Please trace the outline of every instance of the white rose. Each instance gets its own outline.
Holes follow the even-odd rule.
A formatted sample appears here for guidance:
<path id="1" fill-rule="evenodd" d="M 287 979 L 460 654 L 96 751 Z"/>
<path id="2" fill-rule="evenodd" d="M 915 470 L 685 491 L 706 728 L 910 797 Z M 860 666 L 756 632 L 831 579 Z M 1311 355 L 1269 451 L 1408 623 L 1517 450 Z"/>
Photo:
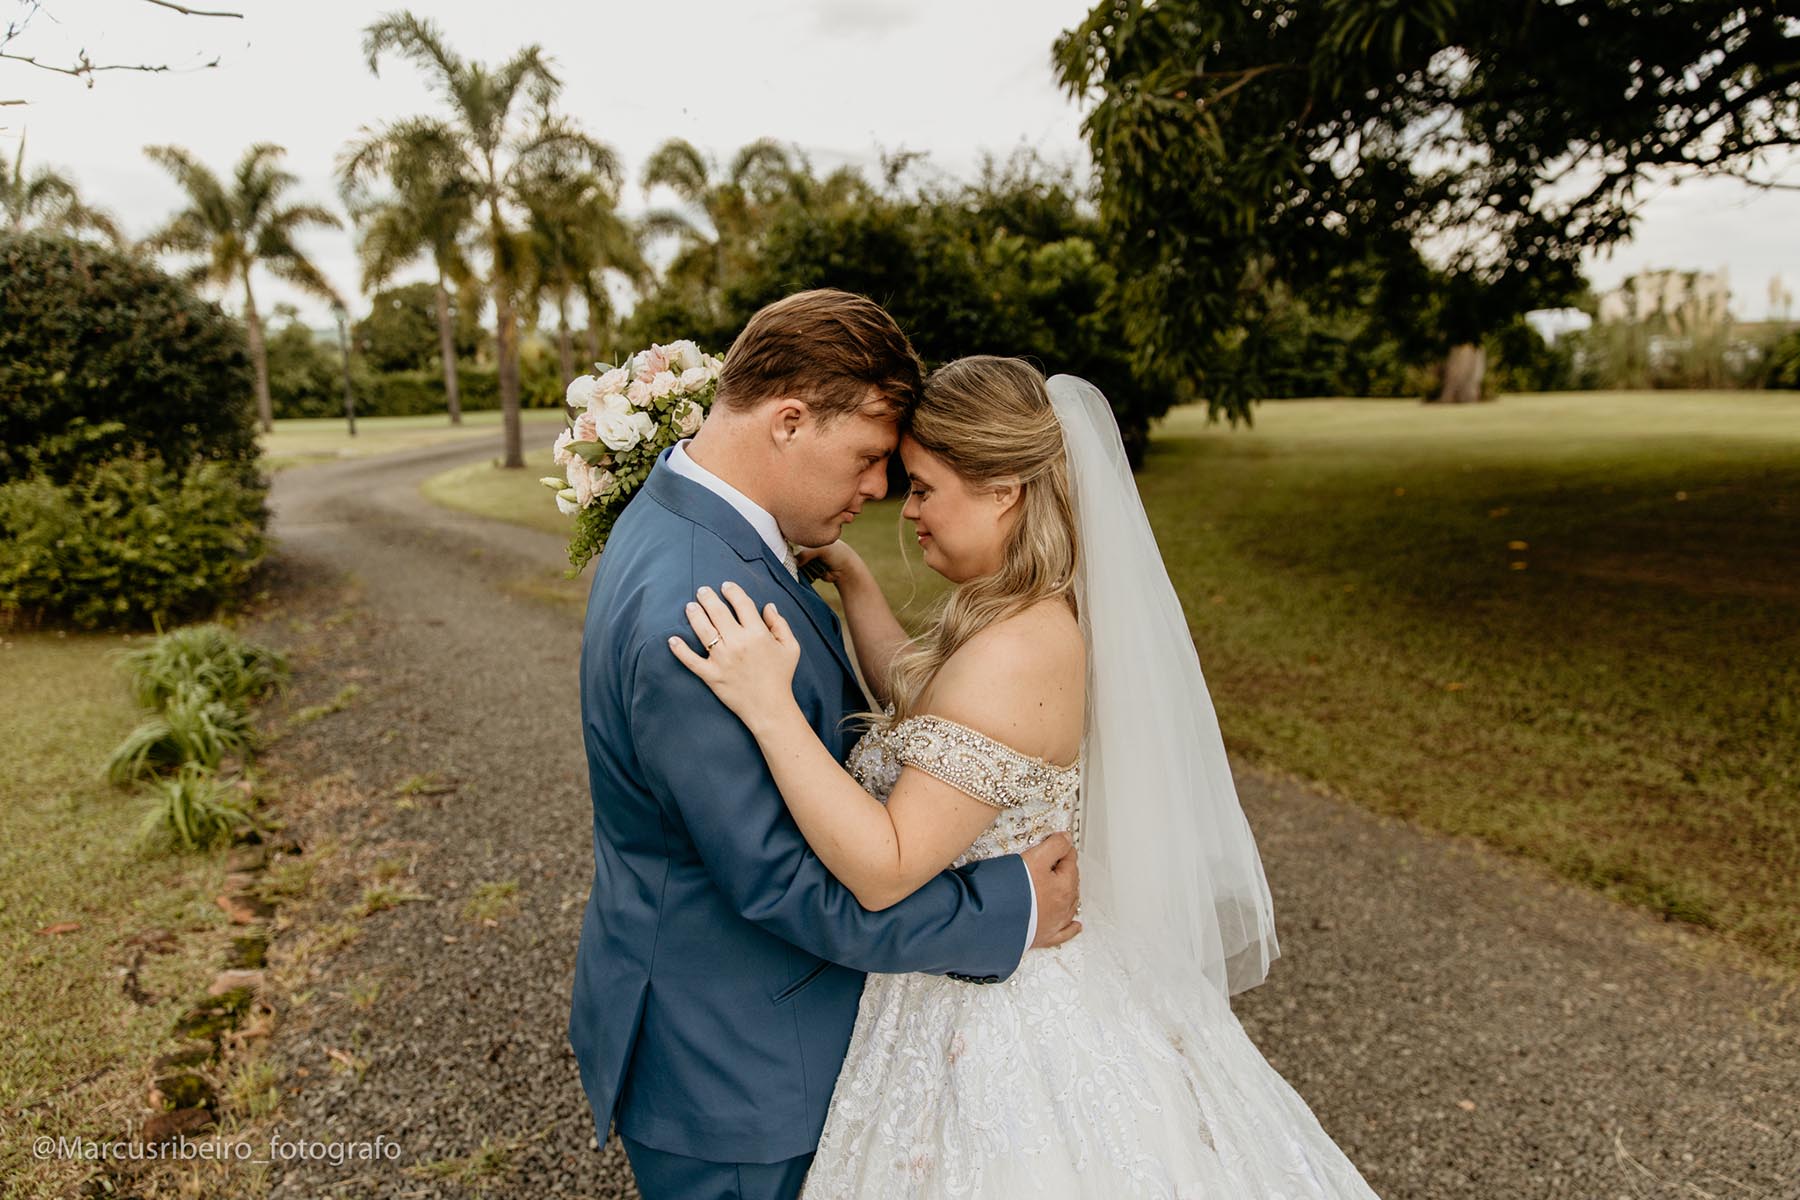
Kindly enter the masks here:
<path id="1" fill-rule="evenodd" d="M 566 390 L 565 399 L 567 405 L 573 408 L 586 408 L 599 390 L 597 381 L 592 376 L 582 375 L 570 382 Z"/>
<path id="2" fill-rule="evenodd" d="M 637 445 L 646 434 L 636 419 L 644 415 L 640 413 L 625 414 L 608 411 L 600 413 L 596 420 L 598 439 L 613 451 L 626 451 Z"/>
<path id="3" fill-rule="evenodd" d="M 723 360 L 715 356 L 708 354 L 703 356 L 703 363 L 710 375 L 716 378 L 723 369 Z"/>
<path id="4" fill-rule="evenodd" d="M 675 430 L 681 437 L 691 437 L 700 429 L 704 415 L 699 405 L 690 400 L 678 405 L 673 417 Z"/>
<path id="5" fill-rule="evenodd" d="M 682 339 L 669 344 L 665 349 L 669 357 L 672 368 L 679 371 L 686 371 L 703 366 L 703 354 L 692 340 Z"/>
<path id="6" fill-rule="evenodd" d="M 659 399 L 667 396 L 678 388 L 678 378 L 673 372 L 665 370 L 654 376 L 649 384 L 649 390 L 652 398 Z"/>
<path id="7" fill-rule="evenodd" d="M 634 380 L 628 387 L 625 394 L 631 405 L 640 408 L 648 406 L 652 398 L 649 384 L 643 380 Z"/>
<path id="8" fill-rule="evenodd" d="M 575 501 L 575 494 L 574 489 L 565 489 L 557 493 L 555 498 L 559 511 L 565 515 L 576 515 L 579 511 L 579 506 Z"/>
<path id="9" fill-rule="evenodd" d="M 679 378 L 679 385 L 683 391 L 693 391 L 704 385 L 712 377 L 704 366 L 696 366 L 684 370 Z"/>
<path id="10" fill-rule="evenodd" d="M 631 406 L 625 395 L 619 392 L 608 392 L 596 396 L 589 406 L 588 411 L 597 418 L 602 412 L 610 412 L 621 415 L 629 413 Z"/>
<path id="11" fill-rule="evenodd" d="M 576 439 L 572 429 L 565 429 L 557 438 L 553 447 L 553 462 L 559 466 L 564 466 L 575 456 L 566 448 Z"/>
<path id="12" fill-rule="evenodd" d="M 630 375 L 623 367 L 610 369 L 600 376 L 596 386 L 601 393 L 608 393 L 621 392 L 629 382 Z"/>
<path id="13" fill-rule="evenodd" d="M 656 429 L 656 419 L 646 412 L 634 412 L 627 417 L 637 430 L 641 439 L 648 439 L 654 436 Z"/>

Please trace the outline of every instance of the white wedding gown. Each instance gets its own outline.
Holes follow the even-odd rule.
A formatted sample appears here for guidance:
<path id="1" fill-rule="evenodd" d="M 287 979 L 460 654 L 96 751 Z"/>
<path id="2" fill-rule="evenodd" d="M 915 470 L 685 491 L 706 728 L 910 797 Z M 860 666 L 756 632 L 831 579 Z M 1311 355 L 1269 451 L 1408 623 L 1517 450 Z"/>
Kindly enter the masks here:
<path id="1" fill-rule="evenodd" d="M 1294 1090 L 1269 1066 L 1216 990 L 1203 984 L 1176 994 L 1122 932 L 1084 905 L 1082 933 L 1059 948 L 1029 950 L 1014 975 L 996 984 L 978 985 L 925 974 L 869 975 L 848 1051 L 801 1199 L 959 1197 L 1028 1200 L 1163 1198 L 1174 1200 L 1338 1200 L 1375 1195 Z M 995 820 L 957 863 L 1020 852 L 1054 831 L 1073 829 L 1081 763 L 1064 768 L 1019 753 L 963 725 L 925 714 L 863 736 L 846 764 L 863 787 L 884 802 L 908 763 L 1000 808 Z"/>

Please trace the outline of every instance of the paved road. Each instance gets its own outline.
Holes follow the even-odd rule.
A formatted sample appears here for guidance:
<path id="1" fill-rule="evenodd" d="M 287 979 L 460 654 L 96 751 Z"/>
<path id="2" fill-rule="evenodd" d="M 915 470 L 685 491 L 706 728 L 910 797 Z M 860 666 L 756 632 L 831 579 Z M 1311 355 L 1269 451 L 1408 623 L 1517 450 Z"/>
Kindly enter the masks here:
<path id="1" fill-rule="evenodd" d="M 426 506 L 415 489 L 427 475 L 497 450 L 497 442 L 286 471 L 273 493 L 283 575 L 302 596 L 310 585 L 353 578 L 361 605 L 328 655 L 302 666 L 299 700 L 330 696 L 349 677 L 364 689 L 351 708 L 287 740 L 272 761 L 304 776 L 339 770 L 368 798 L 349 813 L 301 830 L 316 838 L 359 831 L 371 854 L 417 860 L 410 884 L 432 898 L 369 917 L 364 938 L 331 962 L 326 982 L 274 1038 L 287 1072 L 283 1130 L 319 1140 L 398 1139 L 401 1161 L 373 1166 L 299 1165 L 274 1172 L 276 1197 L 460 1195 L 477 1183 L 493 1196 L 633 1196 L 617 1145 L 598 1150 L 564 1033 L 574 949 L 592 863 L 585 769 L 577 727 L 578 617 L 503 586 L 562 563 L 559 539 Z M 1681 932 L 1467 843 L 1430 835 L 1257 771 L 1238 777 L 1275 894 L 1284 955 L 1266 984 L 1236 1001 L 1245 1026 L 1381 1194 L 1393 1200 L 1699 1197 L 1800 1198 L 1800 1010 L 1793 987 L 1764 981 L 1696 949 Z M 464 899 L 480 881 L 517 881 L 520 911 L 485 929 L 463 916 Z M 393 788 L 432 770 L 457 781 L 455 793 L 395 806 Z M 367 1065 L 361 1074 L 335 1069 L 327 1049 L 347 1051 Z M 378 1000 L 358 1005 L 359 987 L 380 980 Z M 341 884 L 334 903 L 353 902 L 357 889 Z"/>

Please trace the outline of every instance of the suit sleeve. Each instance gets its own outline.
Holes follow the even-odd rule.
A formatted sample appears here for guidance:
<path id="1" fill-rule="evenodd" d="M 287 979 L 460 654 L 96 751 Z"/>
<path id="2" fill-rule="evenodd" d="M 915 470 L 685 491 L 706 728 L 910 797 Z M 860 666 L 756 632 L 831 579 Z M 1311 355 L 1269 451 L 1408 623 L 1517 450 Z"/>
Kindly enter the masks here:
<path id="1" fill-rule="evenodd" d="M 710 875 L 743 917 L 816 956 L 865 972 L 950 974 L 1005 978 L 1017 968 L 1034 897 L 1023 861 L 1011 855 L 943 872 L 903 901 L 879 912 L 866 911 L 809 848 L 790 815 L 750 731 L 669 651 L 668 637 L 688 632 L 670 627 L 640 646 L 634 657 L 630 692 L 634 749 L 650 789 L 665 808 L 678 813 Z"/>

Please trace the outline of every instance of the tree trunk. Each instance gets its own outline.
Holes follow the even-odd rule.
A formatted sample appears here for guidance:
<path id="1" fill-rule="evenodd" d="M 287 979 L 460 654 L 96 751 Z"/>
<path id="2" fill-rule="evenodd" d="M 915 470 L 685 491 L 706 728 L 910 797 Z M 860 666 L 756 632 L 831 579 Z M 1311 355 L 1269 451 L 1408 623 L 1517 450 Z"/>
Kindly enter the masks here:
<path id="1" fill-rule="evenodd" d="M 496 286 L 497 346 L 497 370 L 503 422 L 504 448 L 503 466 L 507 468 L 524 468 L 520 419 L 521 389 L 517 319 L 508 283 L 501 279 Z"/>
<path id="2" fill-rule="evenodd" d="M 558 313 L 558 349 L 562 383 L 565 388 L 574 378 L 574 357 L 572 336 L 567 317 L 567 292 L 559 292 L 557 297 Z"/>
<path id="3" fill-rule="evenodd" d="M 590 315 L 587 328 L 585 332 L 585 341 L 588 358 L 591 365 L 597 366 L 600 360 L 600 343 L 597 323 L 592 315 L 592 306 L 590 306 Z"/>
<path id="4" fill-rule="evenodd" d="M 460 425 L 462 418 L 460 403 L 453 323 L 450 310 L 449 296 L 445 286 L 443 274 L 440 270 L 436 292 L 436 307 L 439 330 L 440 348 L 445 385 L 449 418 L 451 425 Z"/>
<path id="5" fill-rule="evenodd" d="M 1445 362 L 1442 387 L 1436 403 L 1473 403 L 1481 400 L 1485 369 L 1485 349 L 1476 343 L 1462 343 L 1451 347 Z"/>
<path id="6" fill-rule="evenodd" d="M 248 345 L 254 368 L 256 398 L 259 423 L 265 433 L 272 431 L 273 415 L 266 350 L 261 322 L 253 297 L 247 268 L 244 275 L 245 313 Z"/>

